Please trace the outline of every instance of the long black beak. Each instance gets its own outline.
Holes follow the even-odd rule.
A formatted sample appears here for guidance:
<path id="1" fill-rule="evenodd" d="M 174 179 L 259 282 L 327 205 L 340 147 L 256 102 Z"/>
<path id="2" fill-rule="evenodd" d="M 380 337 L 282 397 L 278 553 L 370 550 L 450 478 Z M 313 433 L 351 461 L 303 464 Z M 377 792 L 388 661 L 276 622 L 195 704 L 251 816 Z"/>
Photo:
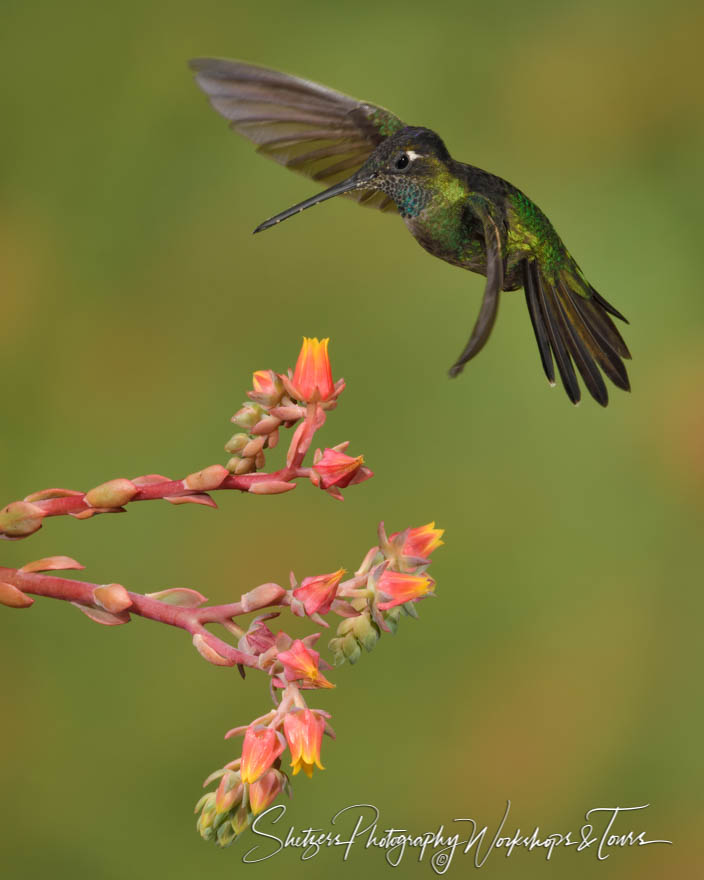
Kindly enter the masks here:
<path id="1" fill-rule="evenodd" d="M 254 234 L 267 229 L 312 206 L 334 197 L 353 190 L 367 187 L 372 180 L 376 177 L 376 173 L 360 175 L 356 173 L 345 180 L 302 202 L 295 205 L 263 222 L 254 230 Z"/>

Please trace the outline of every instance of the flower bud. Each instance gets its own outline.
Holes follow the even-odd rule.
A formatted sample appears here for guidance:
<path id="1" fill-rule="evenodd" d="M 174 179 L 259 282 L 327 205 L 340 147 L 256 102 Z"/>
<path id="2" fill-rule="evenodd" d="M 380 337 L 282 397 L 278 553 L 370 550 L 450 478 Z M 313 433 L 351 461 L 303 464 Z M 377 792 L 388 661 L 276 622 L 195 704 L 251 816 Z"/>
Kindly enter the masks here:
<path id="1" fill-rule="evenodd" d="M 286 776 L 280 771 L 271 767 L 258 779 L 249 786 L 249 803 L 254 817 L 269 807 L 282 791 L 286 782 Z"/>
<path id="2" fill-rule="evenodd" d="M 284 393 L 284 387 L 281 378 L 271 370 L 261 370 L 254 373 L 252 378 L 253 386 L 253 391 L 246 393 L 250 399 L 267 407 L 273 406 L 279 403 Z"/>
<path id="3" fill-rule="evenodd" d="M 246 430 L 250 430 L 267 415 L 265 410 L 258 404 L 250 404 L 245 404 L 232 416 L 231 421 L 240 427 Z"/>
<path id="4" fill-rule="evenodd" d="M 271 415 L 265 417 L 255 424 L 251 430 L 252 433 L 256 435 L 267 435 L 278 428 L 281 424 L 281 420 Z"/>
<path id="5" fill-rule="evenodd" d="M 358 660 L 361 655 L 361 650 L 357 640 L 352 633 L 350 633 L 344 637 L 341 644 L 342 652 L 350 664 L 354 664 Z"/>
<path id="6" fill-rule="evenodd" d="M 93 591 L 93 597 L 96 604 L 101 608 L 113 614 L 118 614 L 130 607 L 133 603 L 125 587 L 116 583 L 96 587 Z"/>
<path id="7" fill-rule="evenodd" d="M 218 488 L 229 474 L 228 469 L 219 464 L 215 464 L 197 472 L 191 474 L 182 481 L 185 488 L 202 492 L 206 492 L 210 490 Z"/>
<path id="8" fill-rule="evenodd" d="M 10 607 L 17 608 L 22 608 L 31 606 L 34 602 L 32 598 L 15 586 L 11 584 L 0 582 L 0 604 Z"/>
<path id="9" fill-rule="evenodd" d="M 216 794 L 215 806 L 218 813 L 228 812 L 231 808 L 242 800 L 243 790 L 243 785 L 240 779 L 240 774 L 232 771 L 226 771 L 220 781 Z"/>
<path id="10" fill-rule="evenodd" d="M 254 469 L 254 461 L 250 458 L 241 458 L 235 467 L 234 471 L 235 475 L 244 475 L 250 472 Z"/>
<path id="11" fill-rule="evenodd" d="M 241 456 L 252 458 L 257 456 L 262 450 L 266 442 L 266 435 L 260 435 L 248 441 L 241 451 Z"/>
<path id="12" fill-rule="evenodd" d="M 42 524 L 42 520 L 45 514 L 42 508 L 32 503 L 23 501 L 17 501 L 9 504 L 0 512 L 0 534 L 8 538 L 20 538 L 28 536 L 39 530 Z"/>
<path id="13" fill-rule="evenodd" d="M 286 595 L 286 591 L 280 586 L 274 583 L 266 583 L 258 586 L 246 593 L 241 597 L 241 605 L 244 613 L 260 609 L 269 605 L 275 605 Z"/>
<path id="14" fill-rule="evenodd" d="M 244 448 L 250 441 L 249 435 L 245 433 L 235 433 L 225 445 L 224 450 L 232 455 L 241 453 Z"/>
<path id="15" fill-rule="evenodd" d="M 84 500 L 91 508 L 118 508 L 127 503 L 140 491 L 130 480 L 120 478 L 107 482 L 95 487 L 85 494 Z"/>
<path id="16" fill-rule="evenodd" d="M 237 473 L 237 468 L 243 459 L 237 455 L 233 455 L 228 461 L 226 467 L 229 472 L 235 474 Z"/>

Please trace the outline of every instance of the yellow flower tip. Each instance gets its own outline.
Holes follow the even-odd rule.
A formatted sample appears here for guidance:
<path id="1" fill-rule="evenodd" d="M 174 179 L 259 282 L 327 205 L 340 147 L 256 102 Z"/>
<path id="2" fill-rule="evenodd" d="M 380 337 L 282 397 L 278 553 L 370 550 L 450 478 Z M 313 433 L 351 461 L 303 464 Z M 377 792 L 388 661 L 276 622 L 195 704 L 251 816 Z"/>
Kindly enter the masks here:
<path id="1" fill-rule="evenodd" d="M 315 685 L 321 688 L 329 689 L 333 689 L 337 686 L 325 678 L 326 677 L 319 673 L 310 679 Z"/>
<path id="2" fill-rule="evenodd" d="M 302 768 L 308 778 L 312 778 L 314 767 L 318 767 L 321 771 L 325 769 L 319 761 L 309 762 L 301 759 L 291 763 L 292 771 L 293 776 L 297 775 Z"/>

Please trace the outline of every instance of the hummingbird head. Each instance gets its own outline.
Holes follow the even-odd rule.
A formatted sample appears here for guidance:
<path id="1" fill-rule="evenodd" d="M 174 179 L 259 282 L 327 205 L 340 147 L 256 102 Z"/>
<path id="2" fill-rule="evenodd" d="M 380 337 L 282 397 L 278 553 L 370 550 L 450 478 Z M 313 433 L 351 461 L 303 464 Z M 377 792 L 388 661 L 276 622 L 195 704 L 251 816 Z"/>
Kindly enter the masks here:
<path id="1" fill-rule="evenodd" d="M 254 231 L 262 231 L 312 206 L 335 196 L 357 190 L 382 190 L 395 202 L 402 217 L 411 218 L 420 213 L 432 197 L 434 182 L 446 168 L 451 158 L 441 138 L 431 130 L 419 127 L 405 127 L 380 143 L 366 161 L 353 175 L 316 195 L 263 222 Z"/>
<path id="2" fill-rule="evenodd" d="M 436 133 L 426 128 L 406 127 L 381 143 L 367 161 L 350 180 L 356 176 L 361 179 L 363 188 L 381 189 L 395 202 L 402 217 L 411 218 L 420 213 L 432 197 L 436 180 L 446 168 L 451 159 L 443 141 Z"/>

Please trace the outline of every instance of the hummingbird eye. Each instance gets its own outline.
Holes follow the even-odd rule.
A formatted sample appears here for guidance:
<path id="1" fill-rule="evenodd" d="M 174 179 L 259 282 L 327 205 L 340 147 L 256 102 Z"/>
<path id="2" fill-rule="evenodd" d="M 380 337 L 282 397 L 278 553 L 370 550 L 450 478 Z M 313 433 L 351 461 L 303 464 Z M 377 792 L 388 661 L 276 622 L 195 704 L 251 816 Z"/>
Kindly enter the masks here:
<path id="1" fill-rule="evenodd" d="M 410 160 L 408 154 L 404 152 L 397 159 L 394 164 L 397 170 L 404 170 L 409 164 Z"/>

